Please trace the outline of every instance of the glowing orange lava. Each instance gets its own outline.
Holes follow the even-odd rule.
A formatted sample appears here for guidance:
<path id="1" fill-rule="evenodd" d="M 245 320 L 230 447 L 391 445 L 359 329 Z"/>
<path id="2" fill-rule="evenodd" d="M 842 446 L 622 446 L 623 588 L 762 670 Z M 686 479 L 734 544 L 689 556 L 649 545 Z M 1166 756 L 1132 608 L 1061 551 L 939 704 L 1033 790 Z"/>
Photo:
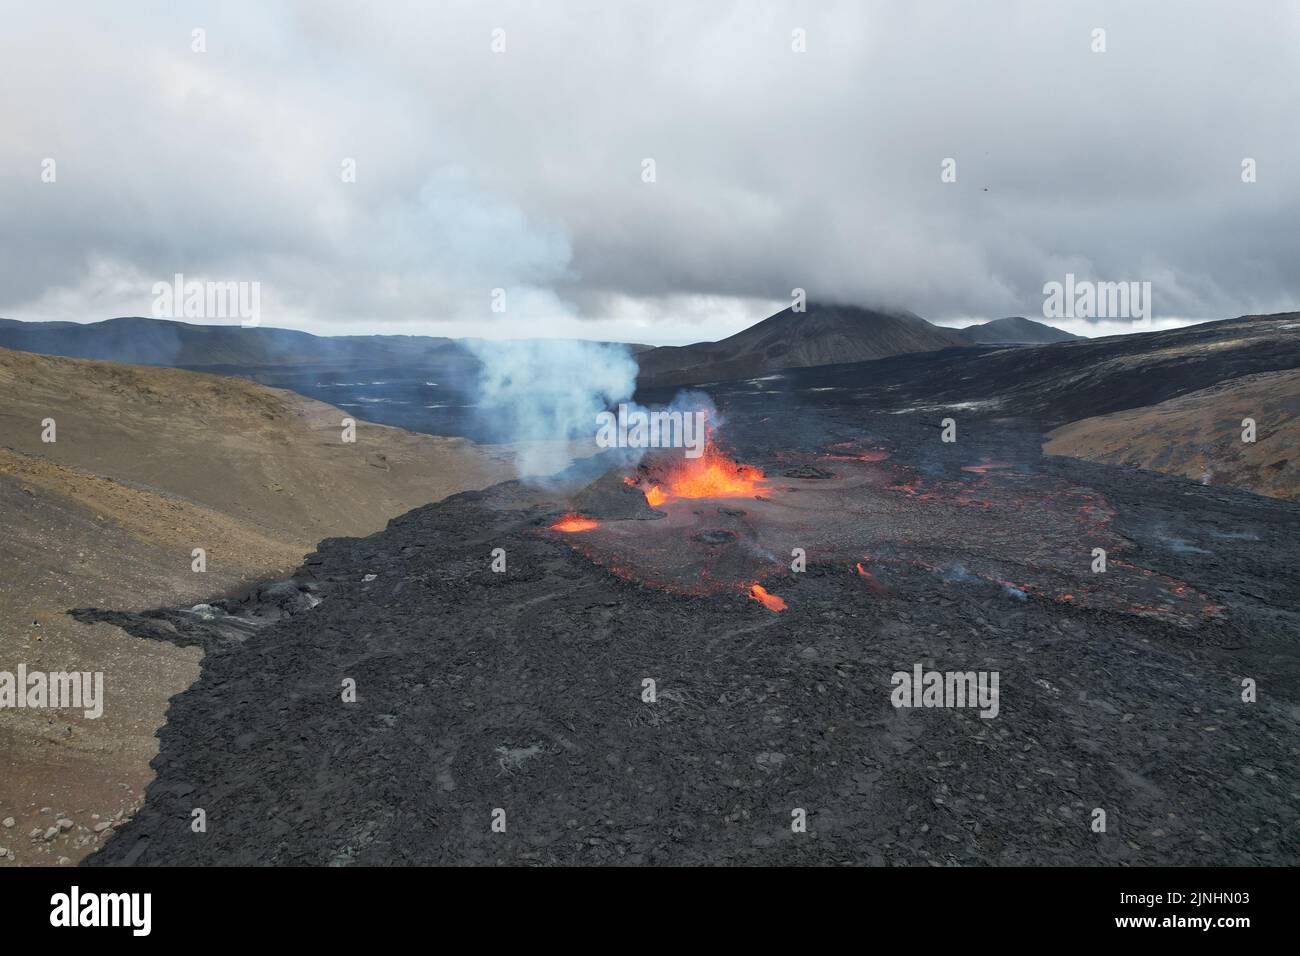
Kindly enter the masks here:
<path id="1" fill-rule="evenodd" d="M 881 594 L 888 594 L 892 593 L 886 586 L 882 584 L 872 572 L 868 570 L 859 562 L 856 565 L 857 574 L 865 581 L 872 591 Z"/>
<path id="2" fill-rule="evenodd" d="M 761 603 L 768 609 L 775 612 L 787 610 L 787 604 L 783 599 L 766 591 L 761 585 L 754 583 L 749 590 L 749 597 Z"/>
<path id="3" fill-rule="evenodd" d="M 550 529 L 569 533 L 593 530 L 599 526 L 598 521 L 576 514 L 568 514 L 550 526 Z"/>
<path id="4" fill-rule="evenodd" d="M 653 507 L 675 498 L 687 499 L 741 497 L 757 497 L 764 489 L 761 484 L 765 477 L 761 469 L 736 463 L 710 441 L 699 458 L 683 458 L 673 463 L 645 492 L 647 502 Z"/>

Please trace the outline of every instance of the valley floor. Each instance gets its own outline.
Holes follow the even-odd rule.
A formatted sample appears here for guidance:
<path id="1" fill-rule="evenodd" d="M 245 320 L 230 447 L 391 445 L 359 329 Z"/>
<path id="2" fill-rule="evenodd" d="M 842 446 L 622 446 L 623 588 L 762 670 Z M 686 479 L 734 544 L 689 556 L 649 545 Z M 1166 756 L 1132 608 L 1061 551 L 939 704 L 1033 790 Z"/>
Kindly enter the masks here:
<path id="1" fill-rule="evenodd" d="M 892 415 L 829 402 L 779 411 L 734 392 L 721 396 L 736 457 L 778 477 L 791 451 L 820 455 L 842 442 L 870 442 L 927 479 L 961 484 L 1002 480 L 974 471 L 994 461 L 1099 496 L 1132 561 L 1201 593 L 1222 612 L 1191 623 L 1159 612 L 1088 606 L 1020 594 L 952 567 L 979 562 L 988 542 L 952 537 L 937 562 L 877 564 L 875 587 L 847 561 L 827 561 L 809 546 L 807 572 L 791 573 L 777 554 L 764 584 L 788 605 L 773 613 L 739 589 L 682 595 L 639 579 L 636 566 L 607 570 L 585 556 L 577 536 L 546 531 L 573 503 L 511 482 L 416 509 L 369 538 L 325 541 L 294 579 L 322 602 L 236 641 L 168 614 L 112 618 L 141 637 L 212 641 L 200 681 L 174 701 L 143 810 L 89 861 L 94 864 L 583 864 L 1296 864 L 1300 665 L 1296 505 L 1171 477 L 1040 455 L 1041 424 L 964 414 L 958 443 L 940 443 L 935 414 Z M 1002 684 L 997 718 L 960 708 L 895 709 L 890 675 L 923 669 L 998 672 Z M 205 808 L 208 832 L 195 835 L 184 825 L 196 807 Z M 503 547 L 509 569 L 493 573 L 490 553 Z M 995 526 L 1012 527 L 1018 515 L 999 510 Z M 998 556 L 1033 571 L 1023 553 Z M 1246 679 L 1258 687 L 1253 703 L 1242 699 Z"/>

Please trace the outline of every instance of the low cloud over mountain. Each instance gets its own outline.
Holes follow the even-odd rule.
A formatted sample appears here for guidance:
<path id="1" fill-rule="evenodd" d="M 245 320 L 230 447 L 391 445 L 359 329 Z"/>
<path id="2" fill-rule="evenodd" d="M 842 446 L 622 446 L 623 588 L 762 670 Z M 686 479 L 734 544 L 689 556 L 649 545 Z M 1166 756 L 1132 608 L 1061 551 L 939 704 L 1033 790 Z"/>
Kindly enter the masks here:
<path id="1" fill-rule="evenodd" d="M 723 338 L 767 315 L 798 286 L 813 298 L 884 310 L 903 307 L 952 325 L 980 315 L 1037 315 L 1044 283 L 1065 277 L 1152 283 L 1156 323 L 1290 309 L 1300 297 L 1300 194 L 1289 171 L 1300 166 L 1293 94 L 1300 81 L 1294 6 L 1259 3 L 1246 16 L 1230 5 L 1049 3 L 938 4 L 924 15 L 898 3 L 825 2 L 710 7 L 680 0 L 655 4 L 653 26 L 613 4 L 574 0 L 561 18 L 540 4 L 390 2 L 382 18 L 341 0 L 203 8 L 148 3 L 149 15 L 125 19 L 110 5 L 88 5 L 72 18 L 43 5 L 13 6 L 0 37 L 9 84 L 0 154 L 0 204 L 11 239 L 0 267 L 0 314 L 27 320 L 150 314 L 151 286 L 180 272 L 200 280 L 261 282 L 263 324 L 327 332 L 405 332 L 458 336 L 564 336 L 674 344 Z M 492 311 L 494 289 L 505 291 L 505 311 Z M 1105 29 L 1105 52 L 1094 51 L 1094 29 Z M 44 161 L 56 163 L 57 179 L 43 182 Z M 940 179 L 951 158 L 956 179 Z"/>

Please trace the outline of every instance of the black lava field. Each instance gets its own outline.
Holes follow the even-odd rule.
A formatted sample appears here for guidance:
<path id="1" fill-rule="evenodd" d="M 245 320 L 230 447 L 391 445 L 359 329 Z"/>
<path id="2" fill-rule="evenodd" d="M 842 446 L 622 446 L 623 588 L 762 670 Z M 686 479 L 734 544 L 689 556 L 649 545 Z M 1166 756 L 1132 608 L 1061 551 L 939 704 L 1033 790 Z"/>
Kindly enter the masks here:
<path id="1" fill-rule="evenodd" d="M 865 404 L 844 367 L 708 389 L 725 417 L 718 446 L 765 477 L 756 496 L 646 504 L 635 471 L 605 457 L 573 467 L 566 484 L 538 489 L 514 481 L 416 509 L 369 538 L 325 540 L 291 580 L 215 603 L 227 613 L 211 621 L 181 609 L 140 614 L 81 609 L 78 618 L 113 621 L 137 635 L 205 647 L 201 679 L 173 700 L 144 808 L 88 864 L 1166 864 L 1297 864 L 1300 721 L 1298 510 L 1288 503 L 1144 472 L 1040 456 L 1045 421 L 994 408 L 897 397 Z M 996 673 L 1000 679 L 996 717 L 970 707 L 894 707 L 892 674 L 922 670 Z M 593 530 L 566 534 L 551 527 L 574 512 L 591 518 Z M 1090 569 L 1095 546 L 1113 557 L 1105 574 Z M 957 442 L 940 441 L 943 417 L 957 420 Z M 806 571 L 790 570 L 792 548 L 806 549 Z M 754 583 L 785 607 L 776 611 L 755 598 Z M 195 807 L 206 811 L 207 832 L 192 832 Z"/>

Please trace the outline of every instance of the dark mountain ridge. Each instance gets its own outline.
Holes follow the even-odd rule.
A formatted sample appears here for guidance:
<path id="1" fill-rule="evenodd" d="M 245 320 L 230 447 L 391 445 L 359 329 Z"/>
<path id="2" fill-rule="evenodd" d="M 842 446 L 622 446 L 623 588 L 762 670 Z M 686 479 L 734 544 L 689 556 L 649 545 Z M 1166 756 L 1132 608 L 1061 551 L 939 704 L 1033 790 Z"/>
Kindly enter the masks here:
<path id="1" fill-rule="evenodd" d="M 1062 423 L 1157 403 L 1241 376 L 1300 367 L 1300 312 L 1271 315 L 1252 315 L 1176 329 L 1120 335 L 1022 348 L 976 346 L 939 352 L 898 355 L 879 360 L 789 370 L 765 385 L 768 392 L 788 393 L 804 404 L 841 403 L 849 394 L 866 407 L 905 412 L 937 414 L 940 409 L 983 415 L 1029 417 L 1045 422 Z M 717 389 L 720 403 L 734 402 L 753 390 L 734 385 Z M 673 389 L 646 388 L 637 394 L 640 402 L 667 401 Z M 782 399 L 769 393 L 742 400 L 778 405 Z"/>
<path id="2" fill-rule="evenodd" d="M 0 347 L 60 356 L 122 362 L 129 364 L 186 367 L 226 365 L 235 366 L 353 363 L 406 365 L 423 360 L 446 357 L 462 352 L 461 346 L 450 338 L 394 335 L 325 337 L 293 330 L 266 327 L 214 326 L 145 317 L 121 317 L 93 323 L 51 322 L 24 322 L 0 319 Z"/>
<path id="3" fill-rule="evenodd" d="M 1084 338 L 1043 323 L 1022 317 L 1016 316 L 1002 318 L 960 329 L 959 334 L 971 344 L 1016 345 L 1030 345 L 1079 340 Z"/>
<path id="4" fill-rule="evenodd" d="M 935 351 L 969 344 L 956 330 L 939 328 L 910 312 L 885 312 L 851 306 L 809 303 L 803 313 L 789 308 L 723 340 L 676 347 L 661 347 L 637 355 L 641 371 L 639 382 L 647 388 L 749 378 L 780 369 L 872 360 L 907 353 Z"/>

